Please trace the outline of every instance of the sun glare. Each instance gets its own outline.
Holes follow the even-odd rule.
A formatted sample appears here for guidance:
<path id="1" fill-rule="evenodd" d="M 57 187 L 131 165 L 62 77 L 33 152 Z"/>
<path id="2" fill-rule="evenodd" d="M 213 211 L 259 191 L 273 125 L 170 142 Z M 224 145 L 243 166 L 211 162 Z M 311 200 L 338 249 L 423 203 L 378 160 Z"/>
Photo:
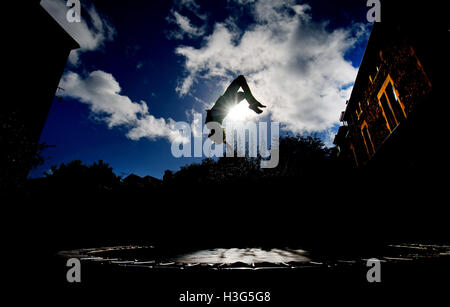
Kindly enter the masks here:
<path id="1" fill-rule="evenodd" d="M 248 103 L 244 102 L 242 102 L 232 107 L 227 115 L 226 119 L 232 121 L 244 121 L 249 115 L 250 111 L 248 107 Z"/>

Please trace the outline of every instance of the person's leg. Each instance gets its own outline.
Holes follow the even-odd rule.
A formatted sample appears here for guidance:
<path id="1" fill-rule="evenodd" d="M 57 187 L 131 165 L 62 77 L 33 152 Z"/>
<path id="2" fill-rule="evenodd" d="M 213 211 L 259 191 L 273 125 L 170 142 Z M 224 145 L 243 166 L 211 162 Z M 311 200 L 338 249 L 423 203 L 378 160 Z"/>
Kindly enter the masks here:
<path id="1" fill-rule="evenodd" d="M 237 103 L 245 99 L 246 100 L 249 102 L 249 108 L 258 114 L 262 113 L 263 111 L 260 109 L 259 108 L 257 104 L 251 104 L 247 94 L 241 91 L 240 90 L 237 94 Z M 264 107 L 266 106 L 263 106 L 260 104 L 263 108 Z"/>
<path id="2" fill-rule="evenodd" d="M 245 99 L 245 100 L 250 101 L 247 94 L 244 92 L 240 91 L 236 93 L 235 97 L 235 103 L 237 104 L 241 102 L 241 101 Z M 251 104 L 249 101 L 249 108 L 255 112 L 259 114 L 262 113 L 262 110 L 258 108 L 258 105 L 259 104 Z M 266 107 L 264 106 L 263 106 L 260 104 L 262 107 Z"/>
<path id="3" fill-rule="evenodd" d="M 240 86 L 243 90 L 245 97 L 245 98 L 249 103 L 251 106 L 262 107 L 266 107 L 260 103 L 253 95 L 244 76 L 240 75 L 237 79 L 240 85 Z"/>
<path id="4" fill-rule="evenodd" d="M 241 75 L 242 76 L 239 76 L 231 82 L 231 83 L 227 88 L 224 93 L 223 96 L 230 97 L 234 97 L 238 91 L 241 86 L 242 82 L 242 78 L 246 79 Z"/>
<path id="5" fill-rule="evenodd" d="M 244 92 L 240 91 L 238 92 L 237 93 L 237 103 L 239 103 L 243 100 L 246 99 L 246 96 Z"/>
<path id="6" fill-rule="evenodd" d="M 242 100 L 245 99 L 248 101 L 251 106 L 262 107 L 266 107 L 259 103 L 256 99 L 252 94 L 247 82 L 244 76 L 243 75 L 239 75 L 235 80 L 233 80 L 229 87 L 226 90 L 223 96 L 225 96 L 229 99 L 232 99 L 238 103 Z M 238 92 L 239 88 L 243 88 L 243 92 Z"/>

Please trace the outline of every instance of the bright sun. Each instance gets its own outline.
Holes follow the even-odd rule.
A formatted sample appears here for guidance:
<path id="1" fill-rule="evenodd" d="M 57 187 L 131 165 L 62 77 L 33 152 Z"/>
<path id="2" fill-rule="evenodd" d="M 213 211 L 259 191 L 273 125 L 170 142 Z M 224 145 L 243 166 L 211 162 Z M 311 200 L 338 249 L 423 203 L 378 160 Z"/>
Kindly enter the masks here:
<path id="1" fill-rule="evenodd" d="M 248 103 L 244 102 L 242 102 L 232 107 L 227 115 L 226 119 L 233 121 L 243 121 L 248 117 L 249 113 Z"/>

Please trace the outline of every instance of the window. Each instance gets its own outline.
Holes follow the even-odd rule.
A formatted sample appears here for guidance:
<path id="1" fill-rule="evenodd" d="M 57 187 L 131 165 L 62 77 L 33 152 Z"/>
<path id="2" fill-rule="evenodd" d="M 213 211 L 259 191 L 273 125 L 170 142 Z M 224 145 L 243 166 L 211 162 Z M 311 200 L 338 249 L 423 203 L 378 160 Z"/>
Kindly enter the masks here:
<path id="1" fill-rule="evenodd" d="M 391 133 L 394 129 L 402 120 L 406 118 L 406 114 L 404 109 L 404 105 L 402 104 L 394 87 L 393 82 L 389 74 L 378 94 L 379 103 L 381 107 L 383 115 L 386 121 L 386 125 Z"/>
<path id="2" fill-rule="evenodd" d="M 361 107 L 361 103 L 359 102 L 356 110 L 356 114 L 358 119 L 359 120 L 362 113 L 363 112 Z"/>
<path id="3" fill-rule="evenodd" d="M 370 64 L 369 73 L 369 79 L 371 83 L 373 83 L 377 77 L 382 65 L 382 53 L 380 50 L 379 55 L 374 58 L 374 62 Z"/>
<path id="4" fill-rule="evenodd" d="M 370 134 L 367 123 L 365 122 L 364 122 L 361 127 L 361 132 L 365 146 L 369 156 L 370 158 L 374 153 L 375 151 Z"/>
<path id="5" fill-rule="evenodd" d="M 392 132 L 392 129 L 396 127 L 397 125 L 392 109 L 389 103 L 385 94 L 386 93 L 383 93 L 380 98 L 381 107 L 382 107 L 388 126 L 388 127 Z"/>
<path id="6" fill-rule="evenodd" d="M 357 158 L 357 157 L 354 146 L 352 145 L 354 144 L 350 144 L 350 148 L 353 154 L 354 162 L 355 162 L 355 166 L 358 167 L 359 165 Z"/>
<path id="7" fill-rule="evenodd" d="M 398 123 L 399 122 L 407 117 L 404 110 L 401 104 L 393 87 L 391 82 L 390 81 L 387 85 L 386 90 L 385 90 L 391 106 L 393 110 L 393 111 Z"/>

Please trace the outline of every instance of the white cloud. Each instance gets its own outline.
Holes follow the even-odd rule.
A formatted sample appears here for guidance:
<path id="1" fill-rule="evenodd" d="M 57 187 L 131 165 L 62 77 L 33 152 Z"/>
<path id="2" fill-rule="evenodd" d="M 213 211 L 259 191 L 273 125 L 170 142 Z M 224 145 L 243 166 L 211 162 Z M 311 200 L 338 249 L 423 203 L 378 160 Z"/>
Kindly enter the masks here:
<path id="1" fill-rule="evenodd" d="M 157 118 L 150 114 L 147 105 L 144 101 L 134 102 L 128 97 L 120 94 L 121 89 L 119 84 L 112 75 L 103 71 L 97 70 L 84 77 L 74 72 L 68 72 L 64 74 L 60 82 L 60 86 L 64 89 L 62 95 L 71 97 L 87 104 L 97 119 L 106 123 L 110 129 L 117 126 L 128 128 L 127 137 L 133 140 L 138 140 L 142 138 L 147 138 L 152 140 L 158 138 L 165 138 L 171 141 L 176 140 L 182 140 L 179 131 L 174 130 L 174 121 L 171 119 Z"/>
<path id="2" fill-rule="evenodd" d="M 199 4 L 197 4 L 195 0 L 174 0 L 174 8 L 170 10 L 170 15 L 165 19 L 170 23 L 177 25 L 177 29 L 168 32 L 168 39 L 176 39 L 180 40 L 186 38 L 195 38 L 200 37 L 205 34 L 205 30 L 206 24 L 199 26 L 194 25 L 186 14 L 189 14 L 203 23 L 207 20 L 207 14 L 203 14 L 200 12 L 201 8 Z"/>
<path id="3" fill-rule="evenodd" d="M 196 1 L 194 0 L 178 0 L 174 1 L 177 7 L 185 7 L 191 10 L 196 11 L 201 7 L 196 3 Z"/>
<path id="4" fill-rule="evenodd" d="M 172 10 L 171 12 L 171 16 L 168 17 L 167 20 L 169 23 L 173 23 L 177 25 L 178 29 L 169 33 L 169 38 L 182 39 L 186 36 L 190 38 L 195 38 L 204 35 L 204 27 L 197 27 L 192 24 L 188 17 L 182 15 L 176 11 Z"/>
<path id="5" fill-rule="evenodd" d="M 199 4 L 195 2 L 197 1 L 195 0 L 175 0 L 174 3 L 176 8 L 179 10 L 185 9 L 190 11 L 196 15 L 199 18 L 203 20 L 205 20 L 207 18 L 207 14 L 204 14 L 200 13 L 201 8 Z"/>
<path id="6" fill-rule="evenodd" d="M 240 5 L 246 5 L 254 2 L 257 0 L 228 0 L 228 2 L 235 2 Z"/>
<path id="7" fill-rule="evenodd" d="M 69 59 L 70 63 L 76 66 L 80 64 L 80 54 L 84 52 L 97 50 L 103 47 L 105 42 L 112 41 L 116 33 L 114 27 L 108 23 L 105 19 L 101 17 L 93 5 L 87 8 L 87 16 L 82 13 L 81 18 L 81 22 L 77 22 L 69 23 L 66 18 L 68 7 L 65 6 L 67 1 L 61 0 L 42 0 L 41 4 L 60 25 L 80 44 L 80 49 L 74 50 L 70 53 Z"/>
<path id="8" fill-rule="evenodd" d="M 355 79 L 357 70 L 343 55 L 368 31 L 361 23 L 345 29 L 327 30 L 326 24 L 313 22 L 311 16 L 311 8 L 307 5 L 293 5 L 281 0 L 261 0 L 253 2 L 246 1 L 257 22 L 246 29 L 238 29 L 230 17 L 223 23 L 216 23 L 212 33 L 204 39 L 203 47 L 179 46 L 175 53 L 185 58 L 184 68 L 186 73 L 176 90 L 181 96 L 189 93 L 194 85 L 203 79 L 215 79 L 224 87 L 239 74 L 245 75 L 256 98 L 268 106 L 267 110 L 271 115 L 272 119 L 284 123 L 287 129 L 294 132 L 323 131 L 328 129 L 338 122 L 338 117 L 351 90 L 351 85 Z"/>

